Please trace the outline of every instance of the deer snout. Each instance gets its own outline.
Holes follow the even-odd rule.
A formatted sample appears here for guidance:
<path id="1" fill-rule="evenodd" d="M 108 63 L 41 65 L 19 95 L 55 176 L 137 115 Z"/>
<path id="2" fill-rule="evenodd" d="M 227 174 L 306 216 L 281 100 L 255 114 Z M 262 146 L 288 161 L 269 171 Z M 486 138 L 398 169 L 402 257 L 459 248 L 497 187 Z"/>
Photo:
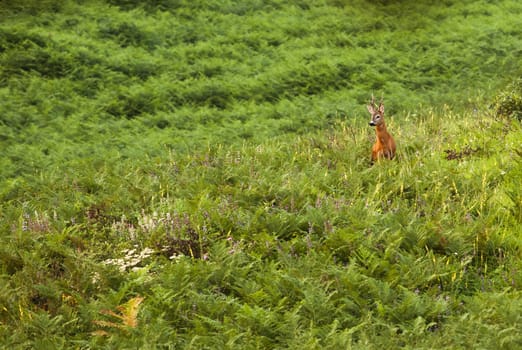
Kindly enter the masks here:
<path id="1" fill-rule="evenodd" d="M 376 126 L 375 122 L 374 121 L 370 121 L 369 124 L 371 126 Z"/>

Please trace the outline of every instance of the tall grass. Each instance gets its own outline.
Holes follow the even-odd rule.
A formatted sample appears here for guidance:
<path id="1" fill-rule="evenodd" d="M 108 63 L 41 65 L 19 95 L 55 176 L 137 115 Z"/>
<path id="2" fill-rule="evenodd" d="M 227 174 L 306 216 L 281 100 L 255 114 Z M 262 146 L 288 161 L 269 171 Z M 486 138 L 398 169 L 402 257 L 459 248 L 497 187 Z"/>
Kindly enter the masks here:
<path id="1" fill-rule="evenodd" d="M 477 1 L 438 4 L 354 2 L 259 2 L 249 7 L 233 2 L 225 4 L 115 1 L 107 3 L 95 1 L 86 3 L 64 2 L 56 9 L 47 2 L 27 4 L 25 9 L 10 3 L 2 5 L 5 20 L 0 28 L 1 68 L 0 73 L 3 123 L 2 140 L 7 152 L 40 169 L 46 167 L 45 159 L 60 163 L 67 162 L 64 153 L 76 157 L 98 146 L 101 134 L 110 132 L 113 141 L 102 146 L 135 158 L 164 154 L 164 144 L 176 151 L 184 151 L 209 142 L 241 142 L 244 138 L 257 140 L 290 133 L 301 134 L 327 126 L 334 115 L 355 119 L 365 114 L 363 105 L 371 92 L 384 95 L 389 103 L 389 113 L 399 117 L 407 111 L 418 113 L 421 105 L 450 105 L 455 109 L 474 108 L 492 92 L 520 73 L 518 59 L 520 52 L 520 10 L 515 2 L 505 0 L 500 6 Z M 44 156 L 37 149 L 18 155 L 16 148 L 21 144 L 28 147 L 43 134 L 53 134 L 43 141 Z M 39 8 L 36 18 L 30 8 Z"/>
<path id="2" fill-rule="evenodd" d="M 364 124 L 340 121 L 331 129 L 288 140 L 284 138 L 235 146 L 215 147 L 188 155 L 170 153 L 169 160 L 143 164 L 123 163 L 118 167 L 91 169 L 80 163 L 64 174 L 25 185 L 25 190 L 38 196 L 20 206 L 13 202 L 4 203 L 4 242 L 1 254 L 4 285 L 2 292 L 2 326 L 6 345 L 42 347 L 44 343 L 93 347 L 135 346 L 206 347 L 383 347 L 462 347 L 511 348 L 519 345 L 520 237 L 520 157 L 514 148 L 521 132 L 519 124 L 472 113 L 460 114 L 447 110 L 443 116 L 428 113 L 422 122 L 389 126 L 401 141 L 398 160 L 369 167 L 369 134 Z M 67 206 L 85 208 L 81 215 L 65 216 Z M 145 298 L 133 309 L 125 310 L 135 298 Z M 437 138 L 426 137 L 434 130 L 440 131 Z M 431 141 L 423 145 L 418 137 Z"/>

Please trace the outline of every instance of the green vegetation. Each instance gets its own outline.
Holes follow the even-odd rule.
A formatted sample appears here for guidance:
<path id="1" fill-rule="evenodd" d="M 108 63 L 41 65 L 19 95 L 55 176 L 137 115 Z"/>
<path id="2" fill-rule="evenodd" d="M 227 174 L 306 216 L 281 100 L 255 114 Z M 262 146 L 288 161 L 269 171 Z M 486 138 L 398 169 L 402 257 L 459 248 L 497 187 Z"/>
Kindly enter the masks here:
<path id="1" fill-rule="evenodd" d="M 497 116 L 507 118 L 515 118 L 522 122 L 522 78 L 519 78 L 510 84 L 506 89 L 496 96 L 494 103 L 495 112 Z"/>
<path id="2" fill-rule="evenodd" d="M 186 1 L 163 0 L 47 1 L 6 1 L 0 4 L 0 144 L 0 346 L 11 349 L 230 348 L 378 349 L 383 348 L 513 349 L 522 347 L 522 188 L 520 101 L 522 6 L 518 1 L 339 1 Z M 385 96 L 388 129 L 398 142 L 398 159 L 370 166 L 369 157 L 374 135 L 364 105 L 372 93 Z"/>

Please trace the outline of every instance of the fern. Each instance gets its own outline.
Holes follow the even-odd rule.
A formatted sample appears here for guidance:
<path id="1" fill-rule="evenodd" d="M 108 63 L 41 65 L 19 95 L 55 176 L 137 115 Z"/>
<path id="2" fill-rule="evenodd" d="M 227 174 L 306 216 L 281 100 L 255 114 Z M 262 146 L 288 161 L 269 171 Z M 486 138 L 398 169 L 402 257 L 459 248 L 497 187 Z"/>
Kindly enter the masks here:
<path id="1" fill-rule="evenodd" d="M 0 1 L 0 149 L 0 347 L 7 348 L 409 348 L 515 348 L 520 345 L 521 234 L 521 129 L 516 117 L 516 83 L 504 90 L 505 81 L 520 74 L 521 4 L 515 0 L 442 2 L 257 0 L 247 2 L 208 0 L 138 0 L 10 2 Z M 389 127 L 398 143 L 397 160 L 369 167 L 369 149 L 374 136 L 367 124 L 365 102 L 372 92 L 386 98 Z M 508 118 L 490 115 L 490 102 Z"/>
<path id="2" fill-rule="evenodd" d="M 140 306 L 144 299 L 143 297 L 134 297 L 125 303 L 116 307 L 118 313 L 111 310 L 102 310 L 101 313 L 103 314 L 119 320 L 118 322 L 101 320 L 93 320 L 93 323 L 98 326 L 105 328 L 127 332 L 138 327 L 138 315 L 140 308 Z M 104 330 L 98 330 L 93 332 L 94 335 L 108 336 L 110 333 Z"/>

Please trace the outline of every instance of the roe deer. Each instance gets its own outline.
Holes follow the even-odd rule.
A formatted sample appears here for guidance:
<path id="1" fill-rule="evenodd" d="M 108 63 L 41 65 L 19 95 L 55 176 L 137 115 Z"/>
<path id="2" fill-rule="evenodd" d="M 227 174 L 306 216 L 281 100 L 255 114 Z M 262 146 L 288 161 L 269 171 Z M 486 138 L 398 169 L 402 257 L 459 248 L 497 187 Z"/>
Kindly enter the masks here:
<path id="1" fill-rule="evenodd" d="M 392 159 L 395 157 L 396 145 L 394 139 L 387 131 L 384 119 L 384 105 L 382 97 L 378 108 L 376 108 L 373 94 L 372 99 L 367 107 L 371 115 L 371 120 L 369 124 L 371 126 L 375 126 L 376 132 L 376 141 L 372 148 L 372 163 L 381 158 Z"/>

